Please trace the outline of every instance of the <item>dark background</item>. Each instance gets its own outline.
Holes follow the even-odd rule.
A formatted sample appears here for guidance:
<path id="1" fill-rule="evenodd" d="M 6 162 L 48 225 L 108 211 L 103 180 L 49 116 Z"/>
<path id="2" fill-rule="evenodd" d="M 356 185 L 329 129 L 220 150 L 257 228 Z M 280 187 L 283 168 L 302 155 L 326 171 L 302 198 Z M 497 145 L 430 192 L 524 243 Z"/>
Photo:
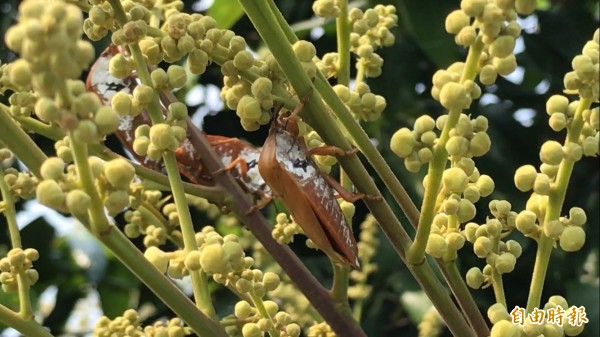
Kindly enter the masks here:
<path id="1" fill-rule="evenodd" d="M 552 139 L 562 142 L 566 134 L 553 132 L 547 125 L 545 102 L 550 95 L 563 92 L 562 76 L 570 70 L 571 61 L 598 27 L 598 1 L 538 1 L 539 9 L 523 26 L 524 51 L 517 55 L 518 65 L 524 69 L 523 81 L 517 84 L 500 77 L 494 86 L 483 88 L 488 103 L 475 102 L 469 112 L 472 117 L 483 115 L 488 118 L 492 149 L 485 157 L 475 160 L 480 172 L 492 176 L 496 184 L 495 194 L 479 201 L 476 222 L 483 223 L 488 215 L 487 203 L 493 199 L 508 199 L 517 213 L 524 208 L 527 195 L 516 190 L 512 181 L 515 169 L 524 164 L 539 165 L 538 150 L 545 140 Z M 388 140 L 399 127 L 410 126 L 419 115 L 428 114 L 435 118 L 445 111 L 430 97 L 431 79 L 434 72 L 466 57 L 466 50 L 455 45 L 452 37 L 444 31 L 444 17 L 458 6 L 459 1 L 428 0 L 412 1 L 389 2 L 397 7 L 398 25 L 394 30 L 396 44 L 378 51 L 385 61 L 381 77 L 368 80 L 372 91 L 385 97 L 388 105 L 379 121 L 363 124 L 368 133 L 379 141 L 379 149 L 419 206 L 422 194 L 421 181 L 426 169 L 415 175 L 405 171 L 402 160 L 390 153 Z M 90 285 L 96 288 L 102 297 L 103 311 L 111 318 L 122 313 L 125 309 L 150 302 L 159 308 L 153 318 L 169 314 L 162 304 L 111 256 L 96 257 L 106 263 L 106 268 L 85 268 L 73 258 L 75 246 L 68 236 L 59 236 L 44 218 L 37 218 L 22 231 L 24 247 L 36 247 L 42 258 L 34 265 L 40 274 L 40 280 L 33 289 L 34 297 L 50 285 L 58 285 L 59 297 L 56 307 L 43 322 L 59 335 L 76 301 L 87 294 Z M 566 297 L 570 305 L 584 306 L 590 322 L 582 336 L 600 336 L 598 321 L 598 226 L 598 201 L 599 169 L 597 158 L 584 158 L 575 167 L 568 190 L 563 215 L 572 206 L 585 208 L 588 216 L 586 245 L 577 253 L 565 253 L 558 249 L 554 251 L 545 284 L 542 303 L 554 294 Z M 382 243 L 376 259 L 380 269 L 368 280 L 374 290 L 364 307 L 362 325 L 369 336 L 417 336 L 415 323 L 411 320 L 417 313 L 419 304 L 401 300 L 406 293 L 419 290 L 418 286 L 382 235 Z M 523 244 L 523 252 L 514 271 L 503 278 L 509 308 L 526 305 L 536 249 L 535 242 L 515 232 L 509 237 Z M 266 135 L 267 127 L 248 135 L 242 129 L 234 112 L 223 111 L 205 120 L 205 130 L 209 133 L 244 138 L 260 146 Z M 230 1 L 218 1 L 212 12 L 217 20 L 245 37 L 252 49 L 260 46 L 259 38 L 247 18 L 235 16 L 236 10 L 228 8 Z M 310 21 L 312 1 L 276 1 L 290 24 L 323 25 L 323 19 Z M 329 282 L 327 263 L 320 255 L 297 244 L 293 246 L 322 280 Z M 336 50 L 333 22 L 324 22 L 325 35 L 314 42 L 319 55 Z M 4 33 L 8 26 L 14 23 L 18 1 L 3 1 L 0 5 L 0 32 Z M 464 272 L 473 266 L 483 267 L 484 262 L 476 258 L 468 245 L 461 252 L 459 268 Z M 483 313 L 494 301 L 492 288 L 472 292 Z M 213 66 L 198 80 L 203 84 L 223 85 L 219 69 Z M 215 302 L 220 313 L 231 313 L 234 299 L 223 291 L 218 291 L 219 300 Z M 5 220 L 0 216 L 0 253 L 4 254 L 9 248 Z M 53 143 L 40 137 L 34 137 L 47 154 L 53 154 Z M 16 304 L 16 296 L 7 295 L 0 291 L 0 303 L 11 306 Z M 0 59 L 4 63 L 15 58 L 4 46 L 0 45 Z M 354 224 L 356 230 L 366 213 L 365 206 L 359 205 Z M 529 111 L 527 122 L 519 122 L 515 117 L 517 111 Z M 95 43 L 97 54 L 109 43 L 106 39 Z M 109 147 L 119 150 L 117 139 L 108 139 Z M 208 223 L 200 214 L 194 214 L 198 225 Z M 309 39 L 308 31 L 298 31 L 300 38 Z M 186 1 L 186 11 L 191 12 L 192 1 Z M 6 92 L 0 99 L 5 105 L 9 96 Z M 398 208 L 400 219 L 405 220 Z"/>

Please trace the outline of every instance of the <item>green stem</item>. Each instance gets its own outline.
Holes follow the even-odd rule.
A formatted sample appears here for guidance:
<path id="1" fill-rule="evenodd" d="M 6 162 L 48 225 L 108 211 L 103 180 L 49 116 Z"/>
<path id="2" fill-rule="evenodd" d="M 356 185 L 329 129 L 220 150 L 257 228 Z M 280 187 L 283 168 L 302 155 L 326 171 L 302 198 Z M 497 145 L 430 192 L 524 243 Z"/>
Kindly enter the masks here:
<path id="1" fill-rule="evenodd" d="M 23 336 L 36 337 L 53 337 L 53 335 L 45 328 L 34 320 L 29 318 L 24 318 L 19 315 L 6 307 L 4 305 L 0 305 L 0 322 L 5 325 L 13 328 L 20 332 Z"/>
<path id="2" fill-rule="evenodd" d="M 433 159 L 429 165 L 427 184 L 421 209 L 421 214 L 418 225 L 414 243 L 410 248 L 407 255 L 408 262 L 412 264 L 420 264 L 425 258 L 425 250 L 433 220 L 436 213 L 436 201 L 441 185 L 442 175 L 445 169 L 448 159 L 448 155 L 445 146 L 449 138 L 450 131 L 456 126 L 462 111 L 457 109 L 448 111 L 448 118 L 437 143 L 434 148 Z M 476 70 L 484 45 L 481 38 L 478 38 L 475 43 L 471 46 L 465 63 L 465 67 L 460 80 L 461 84 L 466 80 L 473 80 L 478 72 Z"/>
<path id="3" fill-rule="evenodd" d="M 342 85 L 349 86 L 350 80 L 350 34 L 351 32 L 348 14 L 348 0 L 339 0 L 338 4 L 341 13 L 336 19 L 336 32 L 338 56 L 338 61 L 337 82 Z"/>
<path id="4" fill-rule="evenodd" d="M 17 222 L 13 196 L 8 185 L 5 180 L 4 169 L 0 166 L 0 188 L 2 199 L 4 203 L 2 212 L 6 217 L 12 248 L 22 248 L 21 239 Z M 23 270 L 17 274 L 17 284 L 20 308 L 19 315 L 25 319 L 29 319 L 33 317 L 33 313 L 32 308 L 29 290 L 30 288 L 30 284 Z"/>
<path id="5" fill-rule="evenodd" d="M 493 267 L 492 269 L 492 286 L 494 291 L 496 302 L 499 303 L 503 304 L 506 309 L 507 307 L 506 298 L 505 296 L 502 277 Z"/>
<path id="6" fill-rule="evenodd" d="M 252 1 L 248 0 L 239 0 L 248 16 L 263 39 L 279 63 L 293 87 L 295 92 L 302 93 L 307 92 L 311 86 L 311 81 L 303 70 L 290 45 L 283 30 L 278 27 L 276 17 L 269 11 L 265 10 L 268 6 L 267 0 Z M 420 266 L 410 266 L 410 270 L 439 310 L 454 335 L 461 336 L 474 336 L 474 334 L 425 260 Z M 335 145 L 345 150 L 349 150 L 350 146 L 328 114 L 319 114 L 317 119 L 311 112 L 326 111 L 320 96 L 321 88 L 328 86 L 343 111 L 347 109 L 326 82 L 321 80 L 323 74 L 319 74 L 315 83 L 318 90 L 311 96 L 302 115 L 305 119 L 323 138 L 329 144 Z M 387 204 L 381 201 L 367 200 L 367 205 L 380 224 L 396 250 L 401 257 L 405 259 L 405 251 L 412 242 Z M 356 155 L 338 159 L 360 191 L 372 195 L 381 195 L 372 180 L 363 178 L 369 175 L 358 159 Z M 331 326 L 340 335 L 344 335 L 345 327 Z M 361 128 L 352 120 L 359 130 Z M 352 118 L 348 112 L 347 117 Z M 337 108 L 330 104 L 332 108 Z"/>
<path id="7" fill-rule="evenodd" d="M 541 303 L 541 297 L 548 266 L 553 247 L 554 239 L 546 236 L 542 230 L 539 238 L 531 285 L 527 305 L 527 312 L 531 313 L 535 308 L 539 308 Z M 548 204 L 544 219 L 544 225 L 559 218 L 564 201 L 568 185 L 574 165 L 573 161 L 565 158 L 561 162 L 557 174 L 556 180 L 551 189 L 548 200 Z M 565 144 L 571 142 L 578 143 L 584 123 L 583 116 L 583 111 L 590 108 L 591 104 L 591 100 L 582 98 L 579 102 L 579 104 L 568 129 Z"/>
<path id="8" fill-rule="evenodd" d="M 258 311 L 261 317 L 267 319 L 272 322 L 271 323 L 271 327 L 268 332 L 270 336 L 271 337 L 279 337 L 280 335 L 279 331 L 275 328 L 275 323 L 270 315 L 267 310 L 265 306 L 262 298 L 256 295 L 255 295 L 253 291 L 250 291 L 249 293 L 253 303 L 255 307 Z"/>
<path id="9" fill-rule="evenodd" d="M 348 299 L 347 295 L 348 287 L 349 268 L 345 266 L 340 265 L 336 263 L 332 262 L 333 270 L 333 281 L 331 290 L 331 294 L 332 298 L 337 304 L 348 308 Z"/>
<path id="10" fill-rule="evenodd" d="M 41 164 L 48 158 L 41 150 L 25 132 L 15 122 L 11 116 L 8 108 L 4 105 L 0 105 L 0 139 L 37 178 L 41 179 L 40 170 Z"/>

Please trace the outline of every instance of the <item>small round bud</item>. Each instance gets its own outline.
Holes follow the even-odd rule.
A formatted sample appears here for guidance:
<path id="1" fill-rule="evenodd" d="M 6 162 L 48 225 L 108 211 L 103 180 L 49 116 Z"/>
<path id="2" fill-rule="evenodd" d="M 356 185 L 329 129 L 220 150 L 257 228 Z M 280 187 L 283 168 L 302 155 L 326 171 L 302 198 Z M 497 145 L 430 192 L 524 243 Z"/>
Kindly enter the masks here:
<path id="1" fill-rule="evenodd" d="M 61 158 L 55 157 L 50 157 L 44 161 L 40 168 L 40 172 L 43 179 L 61 180 L 64 176 L 64 169 L 65 163 Z"/>
<path id="2" fill-rule="evenodd" d="M 508 320 L 503 320 L 494 324 L 490 332 L 490 337 L 519 337 L 520 335 L 519 329 Z"/>
<path id="3" fill-rule="evenodd" d="M 426 249 L 426 253 L 436 258 L 441 258 L 446 252 L 448 248 L 447 244 L 445 240 L 441 235 L 437 234 L 430 234 L 427 242 Z"/>
<path id="4" fill-rule="evenodd" d="M 481 236 L 476 239 L 473 245 L 473 249 L 476 255 L 480 258 L 485 258 L 491 251 L 493 247 L 493 245 L 489 238 L 485 237 L 486 236 Z"/>
<path id="5" fill-rule="evenodd" d="M 293 46 L 293 48 L 294 52 L 300 61 L 301 62 L 312 62 L 312 60 L 316 55 L 316 50 L 313 44 L 307 41 L 303 40 L 298 40 Z"/>
<path id="6" fill-rule="evenodd" d="M 476 209 L 473 203 L 470 201 L 466 199 L 462 199 L 459 203 L 457 213 L 456 213 L 458 220 L 460 223 L 464 223 L 471 220 L 475 217 L 476 213 Z"/>
<path id="7" fill-rule="evenodd" d="M 182 66 L 176 65 L 172 65 L 167 69 L 167 73 L 168 83 L 171 88 L 180 88 L 184 86 L 187 80 L 187 75 L 185 70 Z"/>
<path id="8" fill-rule="evenodd" d="M 39 202 L 43 205 L 59 210 L 63 208 L 65 201 L 66 196 L 59 184 L 54 180 L 50 180 L 46 179 L 39 183 L 36 189 L 36 197 Z"/>
<path id="9" fill-rule="evenodd" d="M 76 189 L 67 193 L 66 198 L 66 205 L 70 212 L 74 214 L 85 214 L 89 210 L 91 203 L 91 198 L 88 194 L 81 190 Z"/>
<path id="10" fill-rule="evenodd" d="M 587 221 L 587 217 L 585 212 L 582 208 L 576 207 L 574 207 L 569 210 L 569 220 L 572 224 L 576 226 L 580 226 L 584 225 Z"/>
<path id="11" fill-rule="evenodd" d="M 468 286 L 474 289 L 479 289 L 482 285 L 485 279 L 480 269 L 476 267 L 471 267 L 468 271 L 466 275 L 466 282 Z"/>
<path id="12" fill-rule="evenodd" d="M 233 64 L 237 69 L 242 70 L 246 70 L 250 69 L 253 65 L 254 61 L 254 57 L 253 56 L 249 51 L 244 50 L 239 52 L 238 52 L 235 56 L 233 60 Z"/>
<path id="13" fill-rule="evenodd" d="M 484 66 L 483 66 L 480 72 L 479 76 L 480 82 L 484 85 L 491 85 L 495 83 L 497 78 L 498 73 L 496 69 L 493 65 L 488 64 Z"/>
<path id="14" fill-rule="evenodd" d="M 518 168 L 515 173 L 514 179 L 515 185 L 520 191 L 525 192 L 530 190 L 533 188 L 535 180 L 538 174 L 534 166 L 530 165 L 525 165 Z"/>
<path id="15" fill-rule="evenodd" d="M 481 157 L 489 151 L 491 147 L 491 140 L 486 132 L 476 132 L 470 142 L 469 150 L 474 157 Z"/>
<path id="16" fill-rule="evenodd" d="M 547 100 L 546 105 L 546 110 L 547 114 L 551 116 L 552 115 L 558 113 L 563 114 L 567 113 L 567 109 L 569 104 L 569 102 L 568 98 L 562 95 L 553 95 Z"/>
<path id="17" fill-rule="evenodd" d="M 552 165 L 559 165 L 563 158 L 563 152 L 561 144 L 555 141 L 546 141 L 542 146 L 540 150 L 540 160 L 544 163 Z"/>
<path id="18" fill-rule="evenodd" d="M 169 262 L 169 259 L 165 253 L 161 250 L 154 246 L 150 246 L 152 247 L 147 248 L 143 255 L 162 273 L 166 273 Z"/>
<path id="19" fill-rule="evenodd" d="M 203 270 L 210 274 L 227 274 L 227 265 L 225 262 L 225 252 L 223 248 L 220 244 L 212 244 L 205 246 L 202 250 L 200 261 Z"/>
<path id="20" fill-rule="evenodd" d="M 465 108 L 470 104 L 470 100 L 467 93 L 466 88 L 462 84 L 451 82 L 443 86 L 440 92 L 440 102 L 445 109 L 452 110 L 461 110 Z"/>
<path id="21" fill-rule="evenodd" d="M 496 303 L 489 307 L 487 311 L 487 315 L 490 320 L 491 324 L 496 324 L 501 321 L 503 321 L 510 320 L 510 316 L 503 304 L 499 303 Z"/>
<path id="22" fill-rule="evenodd" d="M 234 314 L 238 319 L 243 320 L 245 319 L 252 314 L 253 310 L 249 303 L 243 300 L 238 302 L 237 302 L 234 309 Z"/>
<path id="23" fill-rule="evenodd" d="M 509 56 L 512 52 L 515 46 L 515 38 L 508 35 L 503 35 L 505 36 L 500 36 L 494 40 L 490 46 L 489 51 L 490 55 L 494 57 L 500 58 L 504 58 Z"/>
<path id="24" fill-rule="evenodd" d="M 460 157 L 466 154 L 469 148 L 470 143 L 468 139 L 462 136 L 456 135 L 451 136 L 445 146 L 447 153 L 452 156 L 456 156 Z"/>
<path id="25" fill-rule="evenodd" d="M 449 233 L 446 237 L 445 239 L 448 245 L 448 248 L 456 251 L 460 249 L 464 246 L 465 238 L 461 235 L 458 233 Z"/>
<path id="26" fill-rule="evenodd" d="M 494 266 L 496 270 L 499 274 L 503 274 L 512 272 L 514 269 L 516 262 L 516 258 L 513 254 L 507 253 L 503 253 L 497 257 L 494 262 Z"/>
<path id="27" fill-rule="evenodd" d="M 390 147 L 393 153 L 402 158 L 406 158 L 413 152 L 416 141 L 411 131 L 407 128 L 402 128 L 394 133 L 391 139 L 390 143 Z"/>
<path id="28" fill-rule="evenodd" d="M 178 145 L 177 140 L 171 132 L 171 126 L 165 123 L 153 124 L 149 133 L 149 138 L 152 144 L 158 149 L 162 151 L 166 150 Z"/>
<path id="29" fill-rule="evenodd" d="M 515 55 L 511 54 L 506 57 L 502 58 L 494 57 L 492 63 L 496 71 L 499 75 L 506 76 L 512 73 L 517 67 L 517 63 Z"/>
<path id="30" fill-rule="evenodd" d="M 551 183 L 550 179 L 546 174 L 540 173 L 541 174 L 537 174 L 536 178 L 534 181 L 533 191 L 538 194 L 543 195 L 548 195 L 549 191 L 550 193 Z"/>
<path id="31" fill-rule="evenodd" d="M 133 166 L 126 159 L 118 158 L 119 159 L 114 159 L 108 162 L 104 165 L 104 173 L 108 181 L 113 187 L 123 189 L 127 189 L 129 186 L 135 175 L 135 170 Z"/>
<path id="32" fill-rule="evenodd" d="M 580 250 L 583 246 L 585 242 L 586 237 L 585 232 L 581 227 L 575 226 L 566 227 L 560 236 L 559 242 L 560 246 L 564 251 L 569 252 L 574 252 Z"/>
<path id="33" fill-rule="evenodd" d="M 455 34 L 459 33 L 462 28 L 467 26 L 470 22 L 470 18 L 466 15 L 464 11 L 459 10 L 455 10 L 449 14 L 446 18 L 445 23 L 445 28 L 447 32 L 451 34 Z"/>
<path id="34" fill-rule="evenodd" d="M 477 181 L 476 184 L 480 194 L 482 197 L 486 197 L 490 195 L 494 191 L 495 187 L 495 184 L 491 177 L 487 175 L 481 175 Z"/>
<path id="35" fill-rule="evenodd" d="M 107 134 L 111 133 L 115 131 L 119 125 L 120 121 L 119 116 L 113 109 L 107 106 L 101 106 L 96 112 L 94 118 L 94 122 L 97 127 L 99 132 L 103 134 Z"/>
<path id="36" fill-rule="evenodd" d="M 468 177 L 462 169 L 458 168 L 449 168 L 443 172 L 442 180 L 445 188 L 448 192 L 455 193 L 462 193 L 466 189 L 468 182 Z"/>
<path id="37" fill-rule="evenodd" d="M 258 325 L 255 323 L 246 323 L 242 328 L 242 336 L 245 337 L 260 337 L 262 336 L 262 332 Z"/>

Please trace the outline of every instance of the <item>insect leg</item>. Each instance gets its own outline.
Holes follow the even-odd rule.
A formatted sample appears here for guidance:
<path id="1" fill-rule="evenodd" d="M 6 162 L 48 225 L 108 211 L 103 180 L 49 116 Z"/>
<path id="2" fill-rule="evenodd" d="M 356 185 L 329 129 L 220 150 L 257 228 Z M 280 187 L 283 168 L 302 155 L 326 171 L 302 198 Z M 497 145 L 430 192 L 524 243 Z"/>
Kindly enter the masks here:
<path id="1" fill-rule="evenodd" d="M 338 197 L 342 197 L 345 201 L 353 203 L 358 200 L 365 199 L 370 200 L 379 201 L 383 200 L 382 196 L 378 195 L 370 195 L 362 193 L 354 193 L 349 191 L 336 180 L 332 177 L 326 173 L 322 172 L 323 177 L 327 181 L 330 186 L 338 192 Z"/>

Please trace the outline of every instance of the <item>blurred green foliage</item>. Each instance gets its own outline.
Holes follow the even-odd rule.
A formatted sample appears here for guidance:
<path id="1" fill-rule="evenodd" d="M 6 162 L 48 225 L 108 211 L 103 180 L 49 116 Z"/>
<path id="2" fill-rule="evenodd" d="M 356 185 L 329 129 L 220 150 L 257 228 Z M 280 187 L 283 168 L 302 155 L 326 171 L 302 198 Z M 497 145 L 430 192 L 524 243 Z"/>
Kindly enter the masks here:
<path id="1" fill-rule="evenodd" d="M 539 166 L 538 149 L 546 139 L 563 140 L 565 134 L 552 132 L 548 126 L 544 107 L 546 99 L 553 94 L 562 93 L 562 77 L 570 68 L 571 59 L 577 55 L 598 26 L 598 0 L 563 1 L 538 1 L 540 10 L 523 21 L 522 51 L 517 54 L 520 76 L 499 79 L 495 85 L 484 89 L 484 96 L 469 112 L 472 116 L 485 115 L 489 120 L 492 149 L 485 157 L 475 160 L 480 172 L 492 176 L 496 184 L 495 194 L 479 201 L 477 222 L 483 222 L 488 214 L 487 203 L 493 199 L 505 199 L 511 202 L 514 210 L 519 211 L 524 208 L 527 195 L 517 191 L 511 179 L 516 168 L 527 163 Z M 380 52 L 385 61 L 382 77 L 367 80 L 373 92 L 385 96 L 388 106 L 380 121 L 364 124 L 365 129 L 378 142 L 380 151 L 419 206 L 422 192 L 421 180 L 425 172 L 416 175 L 406 172 L 401 161 L 389 151 L 389 139 L 398 128 L 411 125 L 418 116 L 428 114 L 435 118 L 444 112 L 439 104 L 430 97 L 431 77 L 435 71 L 465 58 L 466 50 L 456 46 L 452 37 L 444 31 L 445 16 L 458 6 L 459 1 L 431 0 L 398 0 L 389 2 L 397 7 L 399 26 L 395 29 L 396 43 Z M 57 305 L 44 322 L 56 335 L 60 333 L 76 301 L 85 296 L 90 286 L 96 287 L 102 299 L 102 310 L 112 318 L 129 307 L 151 302 L 157 309 L 148 320 L 170 314 L 160 302 L 109 254 L 102 258 L 107 268 L 90 269 L 75 262 L 74 246 L 54 231 L 43 218 L 38 218 L 23 230 L 24 246 L 39 249 L 41 259 L 34 265 L 40 271 L 40 280 L 33 290 L 35 297 L 50 285 L 58 285 Z M 544 288 L 543 301 L 552 295 L 564 295 L 571 305 L 584 306 L 590 322 L 582 336 L 600 336 L 598 287 L 599 221 L 599 165 L 597 160 L 587 158 L 576 164 L 567 195 L 565 209 L 575 206 L 584 208 L 588 215 L 586 246 L 577 253 L 554 252 Z M 382 234 L 382 243 L 377 258 L 379 269 L 369 280 L 375 291 L 365 305 L 362 325 L 369 336 L 416 336 L 416 322 L 412 321 L 411 307 L 401 300 L 403 294 L 420 289 Z M 335 28 L 333 22 L 312 19 L 311 1 L 276 1 L 290 23 L 305 28 L 298 33 L 302 39 L 312 39 L 320 55 L 335 50 Z M 514 271 L 503 278 L 509 307 L 526 305 L 536 248 L 535 242 L 517 233 L 511 236 L 523 245 L 523 252 Z M 235 1 L 216 0 L 210 11 L 222 27 L 228 27 L 246 38 L 251 47 L 260 48 L 260 39 L 248 19 L 243 16 Z M 210 133 L 244 138 L 260 146 L 266 135 L 267 127 L 250 134 L 243 132 L 235 114 L 230 111 L 224 111 L 205 120 L 205 130 Z M 319 278 L 329 283 L 328 261 L 297 243 L 293 248 L 307 258 L 307 263 Z M 0 3 L 0 33 L 4 33 L 16 16 L 17 0 L 7 0 Z M 217 311 L 222 314 L 230 313 L 235 299 L 225 291 L 217 290 Z M 464 273 L 472 266 L 483 266 L 467 246 L 461 253 L 459 266 Z M 493 302 L 493 291 L 489 288 L 472 292 L 483 313 Z M 203 84 L 222 85 L 220 70 L 212 66 L 198 81 Z M 9 250 L 5 220 L 0 216 L 0 253 Z M 16 298 L 0 292 L 0 303 L 15 308 Z M 315 24 L 324 26 L 323 35 L 316 39 L 307 28 Z M 36 140 L 48 154 L 52 153 L 52 142 L 36 136 Z M 4 46 L 0 45 L 0 58 L 3 63 L 15 58 Z M 367 212 L 360 204 L 354 223 L 356 228 Z M 95 44 L 97 54 L 109 43 L 106 39 Z M 187 11 L 191 13 L 194 1 L 185 1 Z M 109 139 L 108 144 L 118 150 L 119 144 L 113 139 Z M 518 112 L 525 113 L 525 118 L 519 121 Z M 0 97 L 5 104 L 8 97 Z"/>

